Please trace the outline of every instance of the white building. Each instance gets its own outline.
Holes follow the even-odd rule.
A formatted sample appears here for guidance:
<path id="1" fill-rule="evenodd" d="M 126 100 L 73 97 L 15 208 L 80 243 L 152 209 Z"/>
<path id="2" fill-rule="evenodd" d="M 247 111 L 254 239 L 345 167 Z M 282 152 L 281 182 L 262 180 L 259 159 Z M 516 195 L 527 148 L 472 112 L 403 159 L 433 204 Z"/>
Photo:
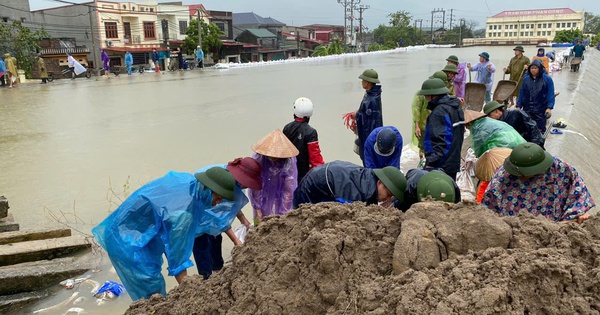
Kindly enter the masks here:
<path id="1" fill-rule="evenodd" d="M 584 11 L 577 11 L 567 8 L 557 8 L 555 9 L 521 10 L 513 11 L 504 11 L 493 16 L 487 18 L 486 25 L 485 42 L 492 43 L 513 43 L 534 44 L 541 41 L 552 41 L 557 31 L 571 29 L 578 29 L 583 30 L 585 21 Z"/>

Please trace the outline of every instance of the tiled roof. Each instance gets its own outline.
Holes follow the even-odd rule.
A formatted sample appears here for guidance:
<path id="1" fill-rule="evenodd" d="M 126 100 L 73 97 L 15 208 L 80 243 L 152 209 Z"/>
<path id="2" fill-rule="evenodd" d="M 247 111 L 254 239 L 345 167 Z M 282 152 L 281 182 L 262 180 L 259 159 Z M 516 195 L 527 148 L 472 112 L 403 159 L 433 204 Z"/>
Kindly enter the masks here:
<path id="1" fill-rule="evenodd" d="M 251 33 L 255 36 L 259 38 L 267 38 L 276 37 L 278 36 L 265 29 L 248 29 L 245 31 L 247 31 Z"/>
<path id="2" fill-rule="evenodd" d="M 247 12 L 245 13 L 233 13 L 233 25 L 279 25 L 284 26 L 285 24 L 279 21 L 272 18 L 264 18 L 258 15 L 253 12 Z"/>

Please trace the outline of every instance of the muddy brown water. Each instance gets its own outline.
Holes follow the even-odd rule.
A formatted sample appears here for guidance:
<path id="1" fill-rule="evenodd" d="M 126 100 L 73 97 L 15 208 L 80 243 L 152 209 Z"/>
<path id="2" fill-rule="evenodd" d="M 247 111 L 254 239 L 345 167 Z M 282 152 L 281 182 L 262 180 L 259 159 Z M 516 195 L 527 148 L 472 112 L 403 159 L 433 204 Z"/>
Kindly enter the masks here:
<path id="1" fill-rule="evenodd" d="M 112 211 L 125 196 L 153 178 L 160 177 L 170 170 L 191 172 L 205 165 L 226 162 L 236 157 L 251 155 L 250 145 L 274 129 L 281 128 L 292 119 L 292 103 L 297 97 L 304 96 L 314 101 L 315 111 L 311 123 L 318 131 L 325 161 L 344 160 L 359 163 L 359 157 L 352 152 L 353 135 L 343 125 L 341 115 L 357 109 L 363 94 L 358 76 L 366 68 L 376 69 L 382 82 L 384 124 L 396 126 L 402 133 L 406 145 L 410 140 L 412 97 L 427 77 L 444 66 L 446 56 L 456 54 L 462 61 L 477 62 L 480 51 L 488 51 L 498 70 L 494 81 L 502 80 L 501 70 L 513 55 L 512 47 L 472 47 L 458 49 L 442 48 L 346 57 L 336 59 L 232 69 L 138 74 L 96 79 L 58 80 L 46 85 L 27 83 L 13 89 L 0 89 L 0 105 L 3 121 L 0 127 L 0 193 L 9 199 L 12 213 L 23 229 L 60 226 L 64 223 L 86 234 Z M 599 187 L 597 169 L 591 157 L 597 156 L 599 139 L 594 120 L 588 119 L 586 106 L 594 100 L 592 93 L 597 93 L 597 84 L 580 88 L 580 80 L 585 77 L 589 62 L 585 60 L 579 73 L 564 71 L 553 74 L 558 96 L 555 117 L 573 118 L 577 123 L 573 127 L 587 136 L 587 141 L 577 134 L 550 135 L 548 150 L 563 157 L 579 168 L 595 197 Z M 97 306 L 85 288 L 87 300 L 82 307 L 91 314 L 123 312 L 129 303 L 128 297 Z M 71 293 L 58 288 L 53 298 L 34 305 L 32 310 L 52 305 L 69 297 Z M 91 274 L 100 282 L 118 279 L 104 258 L 102 272 Z M 407 154 L 402 166 L 407 169 L 416 164 Z M 536 48 L 526 46 L 526 55 L 531 57 Z M 176 285 L 173 277 L 166 279 L 169 289 Z M 227 240 L 225 253 L 232 247 Z M 589 59 L 598 58 L 594 53 Z M 188 271 L 195 273 L 195 266 Z"/>

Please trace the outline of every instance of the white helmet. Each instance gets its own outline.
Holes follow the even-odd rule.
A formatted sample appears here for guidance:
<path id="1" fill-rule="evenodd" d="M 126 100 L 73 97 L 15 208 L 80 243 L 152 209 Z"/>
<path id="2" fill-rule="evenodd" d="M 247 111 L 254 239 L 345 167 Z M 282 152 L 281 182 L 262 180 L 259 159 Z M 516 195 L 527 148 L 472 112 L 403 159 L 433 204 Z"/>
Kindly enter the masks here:
<path id="1" fill-rule="evenodd" d="M 313 104 L 308 98 L 304 97 L 299 97 L 294 103 L 294 113 L 296 117 L 302 118 L 307 117 L 311 117 L 313 113 Z"/>

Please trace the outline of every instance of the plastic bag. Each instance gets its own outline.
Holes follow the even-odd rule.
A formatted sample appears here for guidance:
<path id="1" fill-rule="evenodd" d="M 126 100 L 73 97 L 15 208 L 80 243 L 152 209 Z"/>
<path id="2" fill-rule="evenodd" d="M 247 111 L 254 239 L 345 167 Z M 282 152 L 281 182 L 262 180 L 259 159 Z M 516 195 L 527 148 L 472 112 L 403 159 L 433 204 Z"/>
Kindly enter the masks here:
<path id="1" fill-rule="evenodd" d="M 253 226 L 254 225 L 250 225 L 250 229 L 246 228 L 247 227 L 243 224 L 241 224 L 232 229 L 236 237 L 243 243 L 245 243 L 245 238 L 247 235 L 249 231 Z"/>
<path id="2" fill-rule="evenodd" d="M 109 298 L 120 296 L 124 290 L 124 286 L 122 284 L 112 281 L 106 281 L 104 284 L 94 295 L 97 298 L 102 298 L 107 297 Z M 113 296 L 111 297 L 111 295 L 115 295 Z"/>
<path id="3" fill-rule="evenodd" d="M 474 200 L 475 198 L 475 188 L 471 178 L 468 171 L 466 170 L 462 170 L 457 174 L 457 178 L 456 183 L 459 188 L 461 192 L 461 199 L 466 200 L 464 199 L 469 199 Z"/>
<path id="4" fill-rule="evenodd" d="M 501 121 L 486 117 L 484 118 L 478 119 L 471 123 L 470 130 L 472 138 L 472 147 L 476 157 L 480 157 L 485 152 L 490 149 L 501 147 L 512 148 L 527 141 L 511 126 L 502 121 Z"/>

